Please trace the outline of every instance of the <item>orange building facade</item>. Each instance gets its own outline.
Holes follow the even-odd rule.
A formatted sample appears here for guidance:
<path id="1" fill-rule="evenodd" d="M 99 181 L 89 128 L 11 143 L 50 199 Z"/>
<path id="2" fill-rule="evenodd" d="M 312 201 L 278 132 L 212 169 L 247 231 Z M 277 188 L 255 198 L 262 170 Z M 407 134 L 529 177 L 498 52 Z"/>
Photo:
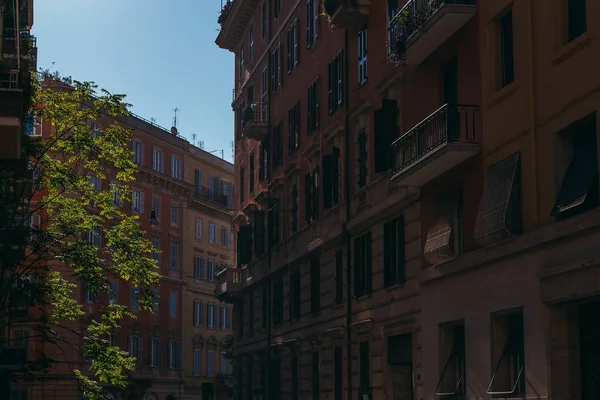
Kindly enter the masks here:
<path id="1" fill-rule="evenodd" d="M 595 88 L 599 76 L 595 46 L 598 5 L 590 0 L 514 1 L 471 0 L 349 1 L 236 0 L 223 8 L 217 45 L 236 54 L 233 108 L 236 114 L 235 203 L 234 223 L 237 231 L 237 266 L 221 273 L 216 297 L 236 305 L 233 355 L 236 378 L 236 399 L 405 399 L 525 397 L 562 399 L 595 398 L 600 389 L 594 381 L 597 334 L 596 278 L 598 186 L 597 103 Z"/>

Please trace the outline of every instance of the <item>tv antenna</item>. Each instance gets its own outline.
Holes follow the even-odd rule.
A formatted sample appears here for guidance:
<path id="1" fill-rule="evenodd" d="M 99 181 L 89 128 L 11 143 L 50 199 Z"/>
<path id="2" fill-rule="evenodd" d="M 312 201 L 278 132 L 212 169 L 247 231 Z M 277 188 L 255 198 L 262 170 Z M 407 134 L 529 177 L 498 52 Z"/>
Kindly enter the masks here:
<path id="1" fill-rule="evenodd" d="M 199 141 L 199 146 L 197 146 L 201 149 L 204 149 L 204 141 L 202 140 Z"/>
<path id="2" fill-rule="evenodd" d="M 192 143 L 195 147 L 196 145 L 196 139 L 197 135 L 195 133 L 193 134 L 192 135 Z"/>
<path id="3" fill-rule="evenodd" d="M 173 126 L 177 127 L 177 113 L 181 110 L 177 107 L 173 109 L 174 113 Z"/>
<path id="4" fill-rule="evenodd" d="M 154 125 L 156 124 L 156 119 L 152 117 L 151 119 L 150 117 L 151 124 Z"/>

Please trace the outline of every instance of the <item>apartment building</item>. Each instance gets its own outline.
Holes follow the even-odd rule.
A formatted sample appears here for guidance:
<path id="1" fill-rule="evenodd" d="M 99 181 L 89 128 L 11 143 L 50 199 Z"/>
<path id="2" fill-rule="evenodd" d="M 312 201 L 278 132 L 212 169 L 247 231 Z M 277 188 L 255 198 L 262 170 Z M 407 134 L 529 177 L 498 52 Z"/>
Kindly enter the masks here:
<path id="1" fill-rule="evenodd" d="M 217 297 L 237 304 L 234 357 L 238 398 L 431 399 L 445 397 L 476 399 L 492 397 L 595 398 L 600 391 L 597 381 L 598 292 L 595 237 L 598 233 L 597 93 L 598 63 L 593 16 L 600 15 L 598 3 L 587 0 L 526 1 L 456 0 L 370 2 L 337 0 L 323 2 L 324 19 L 313 1 L 236 1 L 223 8 L 216 44 L 236 54 L 236 77 L 233 107 L 236 114 L 236 186 L 237 266 L 220 276 Z"/>
<path id="2" fill-rule="evenodd" d="M 25 118 L 29 110 L 31 100 L 30 69 L 37 69 L 36 58 L 37 54 L 36 39 L 30 32 L 33 22 L 33 0 L 19 1 L 1 0 L 0 5 L 1 12 L 0 17 L 0 53 L 2 57 L 0 61 L 0 109 L 0 159 L 18 159 L 21 155 L 21 137 L 26 124 Z"/>
<path id="3" fill-rule="evenodd" d="M 194 188 L 189 201 L 189 205 L 184 211 L 184 248 L 183 252 L 185 278 L 183 339 L 187 349 L 183 354 L 183 362 L 186 376 L 185 391 L 185 398 L 231 399 L 231 368 L 228 354 L 233 343 L 232 328 L 233 305 L 215 300 L 215 285 L 217 274 L 223 269 L 230 268 L 234 262 L 234 244 L 231 220 L 233 207 L 233 165 L 226 161 L 198 148 L 190 146 L 185 156 L 185 181 Z"/>

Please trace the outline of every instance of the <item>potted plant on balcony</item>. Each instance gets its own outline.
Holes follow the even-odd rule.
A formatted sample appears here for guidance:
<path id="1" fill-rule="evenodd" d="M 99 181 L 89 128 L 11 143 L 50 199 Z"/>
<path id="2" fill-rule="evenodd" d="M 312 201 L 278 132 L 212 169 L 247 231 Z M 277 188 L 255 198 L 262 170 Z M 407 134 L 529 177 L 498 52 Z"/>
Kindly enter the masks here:
<path id="1" fill-rule="evenodd" d="M 230 13 L 233 6 L 233 1 L 229 0 L 227 0 L 220 12 L 218 19 L 218 21 L 219 25 L 223 26 L 223 25 L 226 21 Z"/>

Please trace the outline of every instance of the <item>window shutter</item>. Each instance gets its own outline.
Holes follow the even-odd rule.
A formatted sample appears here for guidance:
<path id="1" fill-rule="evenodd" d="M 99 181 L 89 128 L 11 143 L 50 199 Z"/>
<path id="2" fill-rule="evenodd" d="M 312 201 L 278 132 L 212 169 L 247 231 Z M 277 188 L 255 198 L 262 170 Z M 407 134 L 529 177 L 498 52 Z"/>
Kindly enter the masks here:
<path id="1" fill-rule="evenodd" d="M 301 118 L 300 111 L 300 103 L 301 102 L 297 101 L 294 107 L 294 112 L 295 132 L 295 148 L 299 148 L 300 128 L 301 123 L 300 120 L 300 116 Z"/>
<path id="2" fill-rule="evenodd" d="M 338 60 L 337 64 L 338 68 L 337 74 L 338 82 L 338 93 L 337 104 L 339 105 L 343 103 L 343 92 L 344 94 L 343 86 L 343 82 L 344 74 L 343 70 L 344 65 L 343 58 L 343 51 L 340 51 L 339 55 L 337 59 Z"/>
<path id="3" fill-rule="evenodd" d="M 333 154 L 327 154 L 322 157 L 322 166 L 323 174 L 322 178 L 323 196 L 323 208 L 328 209 L 332 207 L 332 176 L 334 171 L 332 167 L 333 161 Z"/>
<path id="4" fill-rule="evenodd" d="M 318 217 L 320 208 L 319 193 L 319 180 L 320 175 L 318 167 L 316 168 L 313 173 L 312 178 L 312 182 L 313 186 L 312 191 L 312 214 L 315 219 Z"/>
<path id="5" fill-rule="evenodd" d="M 163 173 L 164 173 L 164 153 L 161 151 L 160 153 L 159 151 L 160 168 L 160 172 Z"/>
<path id="6" fill-rule="evenodd" d="M 389 169 L 388 160 L 388 146 L 391 146 L 391 143 L 387 143 L 388 132 L 387 131 L 387 119 L 386 110 L 382 108 L 374 111 L 374 154 L 375 172 L 378 173 L 385 172 Z"/>
<path id="7" fill-rule="evenodd" d="M 264 236 L 265 224 L 265 219 L 264 212 L 256 211 L 254 214 L 254 250 L 256 254 L 263 254 L 265 250 L 265 240 Z"/>
<path id="8" fill-rule="evenodd" d="M 216 310 L 216 305 L 213 304 L 213 313 L 212 317 L 213 317 L 212 325 L 213 327 L 217 327 L 218 325 L 218 316 Z"/>
<path id="9" fill-rule="evenodd" d="M 145 151 L 144 147 L 144 143 L 140 143 L 139 151 L 140 151 L 139 159 L 140 161 L 140 165 L 144 166 L 144 155 Z"/>
<path id="10" fill-rule="evenodd" d="M 365 287 L 368 295 L 372 290 L 372 235 L 370 230 L 364 237 L 365 243 L 365 273 L 366 283 Z"/>
<path id="11" fill-rule="evenodd" d="M 304 198 L 305 206 L 305 221 L 307 224 L 310 223 L 312 215 L 312 186 L 313 186 L 311 173 L 305 175 L 305 200 Z"/>
<path id="12" fill-rule="evenodd" d="M 145 194 L 142 190 L 140 193 L 139 191 L 139 211 L 142 215 L 144 213 L 145 209 Z"/>
<path id="13" fill-rule="evenodd" d="M 361 272 L 363 265 L 361 258 L 361 239 L 362 238 L 358 237 L 354 239 L 354 266 L 353 264 L 354 270 L 354 296 L 359 297 L 363 295 L 362 284 L 362 276 Z"/>
<path id="14" fill-rule="evenodd" d="M 320 78 L 317 78 L 316 82 L 314 83 L 313 92 L 313 98 L 314 116 L 313 114 L 314 122 L 314 128 L 315 128 L 319 127 L 320 119 L 320 111 L 319 107 L 320 101 Z"/>
<path id="15" fill-rule="evenodd" d="M 289 110 L 288 111 L 288 154 L 293 154 L 294 144 L 293 137 L 294 139 L 293 124 L 293 108 Z"/>
<path id="16" fill-rule="evenodd" d="M 313 87 L 312 85 L 308 87 L 307 94 L 307 135 L 311 135 L 312 134 L 313 126 L 311 119 L 313 114 L 312 115 L 313 97 Z"/>
<path id="17" fill-rule="evenodd" d="M 313 0 L 314 12 L 314 17 L 313 15 L 314 21 L 314 35 L 315 39 L 319 37 L 320 18 L 320 7 L 321 1 L 317 0 Z"/>
<path id="18" fill-rule="evenodd" d="M 331 114 L 333 113 L 333 89 L 334 85 L 333 78 L 333 64 L 331 61 L 328 65 L 328 113 Z"/>
<path id="19" fill-rule="evenodd" d="M 399 136 L 398 117 L 398 108 L 396 100 L 387 99 L 383 99 L 382 104 L 386 114 L 386 130 L 387 134 L 386 139 L 386 150 L 387 167 L 390 168 L 393 164 L 395 155 L 394 154 L 393 148 L 391 145 L 394 140 Z"/>
<path id="20" fill-rule="evenodd" d="M 332 147 L 332 159 L 331 163 L 332 171 L 332 183 L 331 181 L 332 189 L 332 201 L 336 204 L 340 201 L 339 185 L 340 179 L 339 168 L 340 150 L 336 147 Z"/>
<path id="21" fill-rule="evenodd" d="M 293 32 L 291 28 L 287 30 L 287 68 L 288 74 L 291 73 L 293 66 L 293 61 L 292 57 L 293 53 L 293 46 L 292 42 L 293 38 Z"/>
<path id="22" fill-rule="evenodd" d="M 277 70 L 275 62 L 276 60 L 276 52 L 275 50 L 271 52 L 271 62 L 272 70 L 271 83 L 271 87 L 272 93 L 276 93 L 275 92 L 277 88 L 276 82 Z"/>
<path id="23" fill-rule="evenodd" d="M 295 55 L 294 60 L 296 66 L 299 62 L 300 50 L 300 23 L 298 18 L 296 18 L 293 32 L 295 33 L 295 38 L 294 49 Z"/>
<path id="24" fill-rule="evenodd" d="M 310 48 L 311 46 L 312 36 L 311 27 L 313 15 L 312 14 L 313 9 L 312 6 L 312 1 L 310 0 L 306 0 L 306 12 L 307 16 L 306 35 L 306 48 Z"/>
<path id="25" fill-rule="evenodd" d="M 278 86 L 281 86 L 282 84 L 281 65 L 282 67 L 282 43 L 280 42 L 278 46 Z"/>

